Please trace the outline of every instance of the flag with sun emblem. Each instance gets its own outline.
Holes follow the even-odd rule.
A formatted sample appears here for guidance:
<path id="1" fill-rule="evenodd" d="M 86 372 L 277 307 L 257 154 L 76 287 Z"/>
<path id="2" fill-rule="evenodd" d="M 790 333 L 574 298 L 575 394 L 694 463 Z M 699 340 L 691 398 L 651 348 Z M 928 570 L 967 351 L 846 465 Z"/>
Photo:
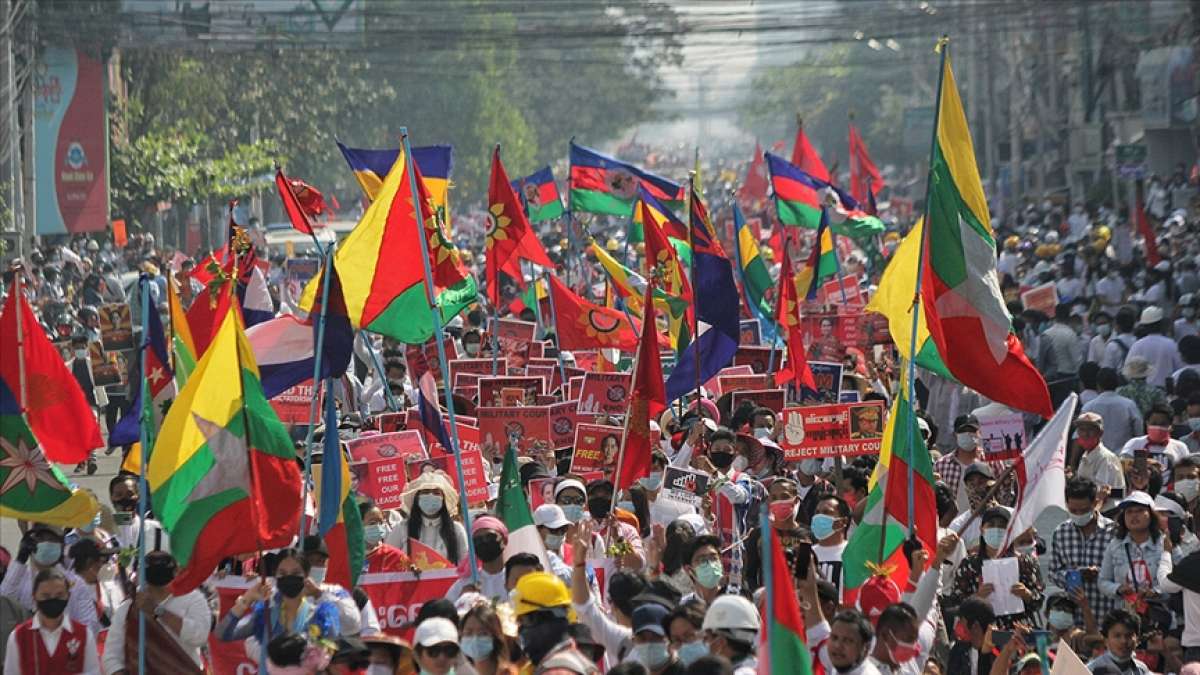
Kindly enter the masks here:
<path id="1" fill-rule="evenodd" d="M 154 512 L 170 535 L 172 552 L 182 567 L 172 585 L 176 595 L 191 590 L 204 581 L 223 558 L 285 546 L 293 539 L 301 505 L 301 479 L 291 438 L 263 395 L 258 367 L 236 308 L 226 310 L 211 344 L 164 419 L 156 446 L 149 459 L 147 475 Z"/>
<path id="2" fill-rule="evenodd" d="M 678 184 L 630 164 L 605 155 L 592 149 L 577 145 L 573 141 L 570 145 L 570 208 L 575 211 L 628 217 L 632 215 L 640 184 L 652 195 L 670 208 L 680 208 L 684 201 L 684 189 Z"/>
<path id="3" fill-rule="evenodd" d="M 550 289 L 555 307 L 556 331 L 560 348 L 568 351 L 604 348 L 632 352 L 637 348 L 639 336 L 631 321 L 622 311 L 589 302 L 573 292 L 555 276 L 549 275 Z"/>
<path id="4" fill-rule="evenodd" d="M 71 488 L 63 474 L 48 461 L 33 433 L 22 417 L 13 391 L 0 378 L 0 517 L 45 523 L 63 527 L 79 527 L 91 522 L 100 508 L 90 492 Z"/>
<path id="5" fill-rule="evenodd" d="M 486 276 L 488 297 L 494 306 L 500 306 L 499 270 L 511 270 L 514 257 L 527 260 L 550 269 L 554 266 L 549 259 L 533 231 L 525 211 L 512 187 L 499 155 L 498 144 L 493 153 L 490 181 L 489 185 L 486 242 Z"/>

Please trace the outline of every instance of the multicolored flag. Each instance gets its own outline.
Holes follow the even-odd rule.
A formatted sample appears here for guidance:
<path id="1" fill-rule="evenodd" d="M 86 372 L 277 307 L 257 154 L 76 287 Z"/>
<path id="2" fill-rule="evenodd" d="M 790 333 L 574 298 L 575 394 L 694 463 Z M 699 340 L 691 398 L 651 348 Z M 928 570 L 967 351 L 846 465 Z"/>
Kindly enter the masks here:
<path id="1" fill-rule="evenodd" d="M 570 145 L 570 192 L 571 208 L 576 211 L 629 217 L 632 213 L 638 186 L 642 185 L 656 198 L 673 207 L 682 205 L 684 198 L 684 190 L 682 186 L 667 179 L 589 148 L 577 145 L 572 141 Z"/>
<path id="2" fill-rule="evenodd" d="M 814 300 L 817 296 L 817 290 L 826 279 L 837 274 L 838 266 L 836 251 L 833 240 L 833 234 L 830 228 L 826 209 L 822 207 L 820 224 L 816 234 L 816 239 L 809 255 L 808 265 L 811 275 L 809 286 L 806 290 L 806 300 Z"/>
<path id="3" fill-rule="evenodd" d="M 335 397 L 330 390 L 335 380 L 327 379 L 324 412 L 325 431 L 321 467 L 321 478 L 316 497 L 318 508 L 318 535 L 324 539 L 329 555 L 325 580 L 348 589 L 354 587 L 364 567 L 365 549 L 364 530 L 358 505 L 351 487 L 351 474 L 338 435 L 338 418 Z"/>
<path id="4" fill-rule="evenodd" d="M 449 234 L 451 226 L 448 192 L 453 164 L 453 147 L 449 145 L 412 147 L 413 161 L 420 171 L 434 209 Z M 339 141 L 338 146 L 368 200 L 373 201 L 381 190 L 385 178 L 400 156 L 400 149 L 367 149 L 349 148 Z"/>
<path id="5" fill-rule="evenodd" d="M 935 142 L 931 162 L 925 257 L 921 295 L 929 331 L 940 356 L 955 379 L 989 399 L 1049 418 L 1053 413 L 1050 396 L 1043 376 L 1025 355 L 1019 338 L 1014 334 L 996 271 L 996 240 L 975 159 L 973 145 L 949 58 L 946 54 Z"/>
<path id="6" fill-rule="evenodd" d="M 561 217 L 565 212 L 551 168 L 548 164 L 538 171 L 528 176 L 512 181 L 512 187 L 520 196 L 531 223 L 538 223 L 555 219 Z"/>
<path id="7" fill-rule="evenodd" d="M 771 594 L 767 601 L 764 629 L 761 633 L 759 650 L 758 671 L 761 675 L 771 675 L 779 664 L 787 664 L 787 670 L 798 675 L 812 675 L 811 653 L 806 642 L 806 631 L 789 565 L 776 529 L 768 525 L 761 528 L 764 532 L 769 531 Z"/>
<path id="8" fill-rule="evenodd" d="M 140 356 L 145 362 L 146 378 L 125 415 L 114 425 L 109 434 L 109 448 L 140 443 L 140 430 L 143 420 L 146 424 L 148 445 L 152 452 L 156 434 L 167 411 L 177 392 L 176 384 L 168 356 L 164 331 L 157 311 L 149 311 L 146 339 L 141 347 Z M 144 275 L 140 283 L 149 283 Z M 140 458 L 136 472 L 140 473 Z"/>
<path id="9" fill-rule="evenodd" d="M 767 151 L 764 155 L 770 175 L 777 215 L 782 224 L 815 228 L 819 225 L 822 200 L 818 186 L 798 167 Z"/>
<path id="10" fill-rule="evenodd" d="M 18 407 L 33 435 L 41 445 L 41 453 L 52 462 L 73 465 L 86 460 L 92 450 L 105 446 L 97 420 L 80 385 L 66 365 L 59 351 L 49 339 L 25 297 L 22 287 L 18 284 L 10 290 L 0 318 L 0 380 L 16 398 Z"/>
<path id="11" fill-rule="evenodd" d="M 555 327 L 559 348 L 564 350 L 615 349 L 631 352 L 637 348 L 638 334 L 633 324 L 622 311 L 597 305 L 586 300 L 573 292 L 554 275 L 549 275 L 549 284 L 555 310 L 556 323 Z"/>
<path id="12" fill-rule="evenodd" d="M 791 247 L 785 245 L 779 278 L 774 317 L 775 323 L 784 331 L 787 344 L 787 364 L 775 373 L 775 383 L 780 386 L 793 381 L 799 392 L 810 392 L 815 394 L 817 390 L 815 379 L 808 362 L 801 323 L 801 309 L 795 272 L 791 257 Z"/>
<path id="13" fill-rule="evenodd" d="M 676 226 L 685 228 L 681 231 L 677 231 L 675 239 L 686 236 L 686 226 L 672 216 L 667 218 L 661 205 L 650 195 L 643 188 L 639 187 L 639 199 L 635 207 L 634 221 L 642 223 L 645 242 L 645 261 L 648 274 L 657 269 L 661 273 L 663 288 L 667 294 L 678 296 L 690 301 L 693 297 L 691 286 L 675 248 L 669 240 L 668 228 L 675 230 Z"/>
<path id="14" fill-rule="evenodd" d="M 859 202 L 869 202 L 871 193 L 877 192 L 884 187 L 885 183 L 869 154 L 867 148 L 854 124 L 849 123 L 849 139 L 850 194 Z"/>
<path id="15" fill-rule="evenodd" d="M 634 371 L 630 403 L 626 417 L 623 443 L 620 453 L 615 483 L 616 491 L 633 487 L 639 479 L 648 476 L 651 468 L 651 457 L 654 445 L 650 435 L 649 420 L 656 419 L 666 408 L 666 398 L 660 360 L 655 311 L 651 284 L 642 299 L 645 311 Z"/>
<path id="16" fill-rule="evenodd" d="M 172 364 L 177 387 L 181 389 L 194 369 L 198 359 L 194 340 L 192 336 L 186 312 L 182 306 L 174 280 L 169 280 L 167 284 L 168 306 L 171 330 L 171 346 L 173 357 Z M 183 283 L 191 283 L 185 278 Z"/>
<path id="17" fill-rule="evenodd" d="M 432 370 L 427 370 L 418 378 L 417 396 L 418 412 L 421 426 L 428 446 L 432 440 L 440 445 L 443 452 L 449 454 L 453 453 L 453 446 L 442 417 L 440 407 L 438 389 Z"/>
<path id="18" fill-rule="evenodd" d="M 680 242 L 686 247 L 688 235 L 687 225 L 675 215 L 673 211 L 667 207 L 642 186 L 638 186 L 637 202 L 633 211 L 631 225 L 628 232 L 630 242 L 644 241 L 644 235 L 642 231 L 644 222 L 648 220 L 657 224 L 665 236 L 669 238 L 673 244 Z"/>
<path id="19" fill-rule="evenodd" d="M 621 264 L 597 243 L 593 242 L 590 248 L 611 282 L 609 290 L 616 296 L 620 297 L 630 311 L 637 316 L 643 315 L 642 298 L 648 285 L 644 277 Z M 691 327 L 687 316 L 692 303 L 682 298 L 667 294 L 656 285 L 653 290 L 656 307 L 666 315 L 673 349 L 678 353 L 683 351 L 691 341 Z"/>
<path id="20" fill-rule="evenodd" d="M 182 566 L 171 587 L 176 595 L 193 589 L 208 578 L 222 558 L 289 545 L 295 535 L 301 507 L 300 478 L 293 442 L 263 395 L 258 369 L 243 330 L 239 313 L 226 303 L 226 311 L 211 345 L 166 416 L 149 462 L 147 476 L 155 514 L 171 536 L 172 553 Z"/>
<path id="21" fill-rule="evenodd" d="M 733 218 L 737 236 L 737 246 L 738 266 L 744 298 L 753 316 L 758 319 L 764 341 L 773 345 L 777 335 L 775 322 L 772 318 L 773 309 L 766 296 L 768 292 L 774 285 L 767 267 L 762 257 L 758 243 L 751 228 L 745 220 L 739 205 L 733 202 Z"/>
<path id="22" fill-rule="evenodd" d="M 508 268 L 513 262 L 512 258 L 525 259 L 549 269 L 554 266 L 533 231 L 524 209 L 512 187 L 500 157 L 498 144 L 493 153 L 489 186 L 486 241 L 486 277 L 488 297 L 493 306 L 500 306 L 499 270 Z"/>
<path id="23" fill-rule="evenodd" d="M 509 532 L 504 554 L 505 559 L 519 553 L 532 553 L 539 556 L 545 569 L 550 569 L 544 543 L 533 520 L 526 494 L 522 486 L 517 458 L 517 448 L 515 444 L 509 444 L 504 457 L 497 494 L 498 496 L 495 511 Z"/>

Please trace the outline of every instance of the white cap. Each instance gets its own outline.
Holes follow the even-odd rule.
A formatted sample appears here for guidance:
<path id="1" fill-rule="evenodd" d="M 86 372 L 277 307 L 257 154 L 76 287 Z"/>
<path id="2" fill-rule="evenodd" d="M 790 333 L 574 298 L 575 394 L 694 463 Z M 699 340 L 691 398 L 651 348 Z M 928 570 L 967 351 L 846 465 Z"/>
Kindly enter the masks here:
<path id="1" fill-rule="evenodd" d="M 1125 496 L 1119 505 L 1121 509 L 1127 506 L 1143 506 L 1150 509 L 1154 509 L 1155 503 L 1153 499 L 1146 492 L 1140 491 L 1134 491 Z"/>
<path id="2" fill-rule="evenodd" d="M 554 495 L 556 497 L 564 490 L 570 488 L 577 488 L 582 494 L 586 496 L 586 488 L 582 482 L 576 479 L 567 479 L 560 482 L 555 486 Z"/>
<path id="3" fill-rule="evenodd" d="M 1177 502 L 1160 494 L 1154 500 L 1154 511 L 1164 511 L 1170 514 L 1175 515 L 1181 518 L 1185 517 L 1185 511 Z"/>
<path id="4" fill-rule="evenodd" d="M 1139 323 L 1141 325 L 1153 324 L 1162 321 L 1164 315 L 1161 307 L 1152 305 L 1147 307 L 1142 311 Z"/>
<path id="5" fill-rule="evenodd" d="M 447 619 L 442 617 L 430 617 L 417 625 L 413 640 L 414 645 L 419 645 L 423 647 L 429 647 L 448 642 L 457 644 L 459 639 L 458 631 L 455 625 Z"/>
<path id="6" fill-rule="evenodd" d="M 557 529 L 571 525 L 570 521 L 566 518 L 563 509 L 556 504 L 543 504 L 533 511 L 533 519 L 536 526 L 543 527 L 550 529 Z"/>

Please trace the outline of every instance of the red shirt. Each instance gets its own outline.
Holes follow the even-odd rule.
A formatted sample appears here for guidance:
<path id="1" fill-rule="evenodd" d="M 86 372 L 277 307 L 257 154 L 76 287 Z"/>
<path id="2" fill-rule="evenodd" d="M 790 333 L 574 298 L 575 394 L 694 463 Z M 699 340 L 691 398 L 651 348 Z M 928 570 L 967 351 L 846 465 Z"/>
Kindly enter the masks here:
<path id="1" fill-rule="evenodd" d="M 390 572 L 408 572 L 411 564 L 407 555 L 401 549 L 382 543 L 374 549 L 368 552 L 366 556 L 366 569 L 367 573 Z"/>

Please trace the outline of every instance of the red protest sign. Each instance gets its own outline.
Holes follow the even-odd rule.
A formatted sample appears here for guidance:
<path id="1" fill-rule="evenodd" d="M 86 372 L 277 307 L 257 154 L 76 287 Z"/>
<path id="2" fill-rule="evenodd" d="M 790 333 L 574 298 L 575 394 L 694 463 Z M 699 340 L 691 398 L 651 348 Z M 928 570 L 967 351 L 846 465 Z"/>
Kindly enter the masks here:
<path id="1" fill-rule="evenodd" d="M 531 354 L 531 344 L 534 339 L 536 325 L 532 322 L 528 322 L 508 318 L 495 321 L 495 334 L 500 355 L 508 358 L 508 368 L 523 369 L 531 356 L 541 357 L 542 353 L 540 349 L 536 355 Z"/>
<path id="2" fill-rule="evenodd" d="M 577 425 L 574 443 L 574 453 L 572 458 L 571 473 L 579 473 L 587 471 L 604 471 L 612 469 L 615 465 L 623 431 L 622 427 L 582 423 Z"/>
<path id="3" fill-rule="evenodd" d="M 453 381 L 454 393 L 458 393 L 461 388 L 478 388 L 478 380 L 485 376 L 475 373 L 470 373 L 456 372 L 453 377 Z"/>
<path id="4" fill-rule="evenodd" d="M 575 440 L 576 428 L 579 418 L 576 401 L 568 401 L 550 405 L 550 421 L 551 447 L 557 449 L 570 447 Z"/>
<path id="5" fill-rule="evenodd" d="M 468 452 L 462 451 L 463 477 L 467 493 L 468 505 L 474 506 L 486 503 L 488 495 L 488 485 L 483 471 L 482 458 L 478 451 Z M 422 472 L 439 470 L 445 473 L 453 486 L 458 490 L 458 476 L 457 463 L 452 455 L 442 455 L 425 459 L 418 458 L 410 459 L 405 464 L 406 481 L 412 481 Z"/>
<path id="6" fill-rule="evenodd" d="M 762 374 L 767 372 L 770 360 L 771 348 L 768 346 L 751 346 L 743 345 L 738 347 L 733 360 L 733 365 L 748 365 L 752 368 L 754 373 Z"/>
<path id="7" fill-rule="evenodd" d="M 215 675 L 252 675 L 259 672 L 259 660 L 249 658 L 246 653 L 244 640 L 230 641 L 221 641 L 214 632 L 209 634 L 208 641 L 212 670 Z M 225 616 L 235 603 L 237 598 L 252 586 L 258 579 L 250 579 L 240 576 L 227 576 L 214 581 L 213 586 L 217 593 L 219 605 L 219 616 Z"/>
<path id="8" fill-rule="evenodd" d="M 543 386 L 543 380 L 539 377 L 513 376 L 504 377 L 481 377 L 478 382 L 479 406 L 503 406 L 503 388 L 519 388 L 525 391 L 525 405 L 534 405 L 536 401 L 536 396 L 545 393 Z"/>
<path id="9" fill-rule="evenodd" d="M 785 408 L 782 412 L 780 422 L 783 426 L 783 433 L 777 438 L 787 461 L 838 456 L 847 457 L 880 453 L 883 428 L 883 403 L 877 402 L 825 405 Z"/>
<path id="10" fill-rule="evenodd" d="M 842 362 L 847 346 L 865 347 L 865 335 L 861 329 L 862 309 L 844 308 L 836 314 L 824 313 L 804 314 L 801 319 L 801 329 L 804 336 L 804 342 L 808 351 L 807 356 L 810 361 Z"/>
<path id="11" fill-rule="evenodd" d="M 537 478 L 529 481 L 528 488 L 528 493 L 531 509 L 535 509 L 540 506 L 547 503 L 554 503 L 554 490 L 559 478 Z M 587 471 L 581 472 L 571 471 L 578 476 L 585 485 L 591 482 L 605 477 L 605 471 Z"/>
<path id="12" fill-rule="evenodd" d="M 387 433 L 404 430 L 407 426 L 408 414 L 407 410 L 406 411 L 393 412 L 381 413 L 376 416 L 377 427 L 380 432 Z"/>
<path id="13" fill-rule="evenodd" d="M 419 432 L 414 430 L 406 430 L 397 432 L 363 435 L 345 442 L 352 459 L 356 461 L 367 461 L 386 460 L 419 456 L 424 457 L 426 453 L 423 441 Z"/>
<path id="14" fill-rule="evenodd" d="M 525 371 L 526 376 L 533 377 L 540 377 L 543 381 L 543 392 L 549 392 L 553 390 L 552 383 L 555 373 L 556 367 L 554 366 L 527 364 Z"/>
<path id="15" fill-rule="evenodd" d="M 742 401 L 747 400 L 753 401 L 758 406 L 765 407 L 779 414 L 785 406 L 785 389 L 747 389 L 734 391 L 731 398 L 731 409 L 736 411 Z"/>
<path id="16" fill-rule="evenodd" d="M 585 377 L 583 376 L 574 376 L 569 378 L 567 399 L 578 401 L 582 391 L 582 388 Z"/>
<path id="17" fill-rule="evenodd" d="M 389 433 L 364 436 L 344 442 L 352 459 L 351 469 L 357 479 L 357 491 L 374 499 L 381 509 L 391 509 L 401 507 L 401 493 L 406 482 L 404 467 L 407 460 L 413 458 L 424 458 L 426 454 L 420 434 L 415 429 Z"/>
<path id="18" fill-rule="evenodd" d="M 527 454 L 534 442 L 539 441 L 551 446 L 551 437 L 549 425 L 549 406 L 527 406 L 523 407 L 479 407 L 477 412 L 481 442 L 485 444 L 495 444 L 502 449 L 508 447 L 508 443 L 515 443 L 519 454 Z"/>
<path id="19" fill-rule="evenodd" d="M 302 383 L 291 387 L 269 400 L 269 403 L 283 424 L 308 424 L 310 420 L 311 408 L 315 394 L 315 390 L 311 378 Z M 321 410 L 320 401 L 316 409 Z"/>
<path id="20" fill-rule="evenodd" d="M 585 374 L 578 404 L 578 413 L 592 415 L 600 413 L 611 414 L 625 414 L 629 404 L 630 391 L 632 387 L 632 373 L 601 373 L 589 372 Z"/>
<path id="21" fill-rule="evenodd" d="M 417 386 L 420 378 L 426 371 L 431 371 L 437 384 L 444 385 L 444 380 L 440 365 L 437 348 L 437 344 L 432 338 L 422 345 L 406 345 L 406 359 L 408 367 L 408 374 L 414 386 Z M 443 339 L 447 360 L 458 358 L 453 338 L 448 336 Z"/>
<path id="22" fill-rule="evenodd" d="M 717 378 L 718 388 L 721 395 L 732 392 L 746 390 L 758 390 L 765 389 L 771 385 L 770 376 L 766 374 L 754 374 L 750 375 L 719 375 Z"/>
<path id="23" fill-rule="evenodd" d="M 493 376 L 493 363 L 491 358 L 461 358 L 449 360 L 448 364 L 451 375 L 451 380 L 457 388 L 460 374 L 474 374 L 480 376 Z M 507 360 L 501 357 L 496 360 L 496 374 L 507 374 Z M 479 378 L 465 383 L 470 384 Z"/>
<path id="24" fill-rule="evenodd" d="M 359 577 L 359 585 L 366 593 L 376 611 L 380 627 L 384 633 L 412 641 L 414 629 L 413 623 L 421 607 L 426 603 L 445 596 L 458 577 L 457 569 L 435 569 L 425 571 L 418 575 L 411 573 L 368 573 Z"/>
<path id="25" fill-rule="evenodd" d="M 837 305 L 845 307 L 862 307 L 866 302 L 857 280 L 852 278 L 835 278 L 827 281 L 819 287 L 817 298 L 820 303 L 830 305 Z"/>

